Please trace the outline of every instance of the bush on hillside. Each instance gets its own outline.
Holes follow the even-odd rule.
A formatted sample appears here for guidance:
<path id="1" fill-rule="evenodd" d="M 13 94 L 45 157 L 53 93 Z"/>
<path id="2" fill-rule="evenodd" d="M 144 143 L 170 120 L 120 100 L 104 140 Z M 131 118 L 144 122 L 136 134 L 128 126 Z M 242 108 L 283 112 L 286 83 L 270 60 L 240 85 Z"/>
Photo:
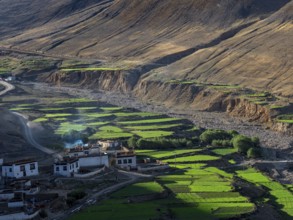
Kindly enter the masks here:
<path id="1" fill-rule="evenodd" d="M 229 140 L 213 140 L 211 145 L 214 147 L 232 147 L 231 141 Z"/>
<path id="2" fill-rule="evenodd" d="M 261 155 L 259 149 L 255 148 L 251 148 L 249 149 L 248 149 L 247 153 L 247 157 L 250 158 L 259 158 Z"/>
<path id="3" fill-rule="evenodd" d="M 248 137 L 241 135 L 237 135 L 239 136 L 235 136 L 232 141 L 234 148 L 236 148 L 237 149 L 239 153 L 243 153 L 246 154 L 248 150 L 248 149 L 253 148 L 255 147 L 253 146 L 255 146 L 253 141 Z"/>
<path id="4" fill-rule="evenodd" d="M 186 138 L 149 138 L 151 139 L 140 138 L 137 142 L 136 144 L 137 148 L 144 149 L 159 149 L 178 148 L 189 148 L 193 147 L 195 143 L 191 140 Z"/>
<path id="5" fill-rule="evenodd" d="M 133 136 L 132 137 L 128 139 L 127 144 L 128 147 L 132 148 L 136 148 L 137 146 L 137 138 Z"/>
<path id="6" fill-rule="evenodd" d="M 207 130 L 200 135 L 200 140 L 205 143 L 210 144 L 211 144 L 213 140 L 230 140 L 233 136 L 229 132 L 221 130 Z"/>

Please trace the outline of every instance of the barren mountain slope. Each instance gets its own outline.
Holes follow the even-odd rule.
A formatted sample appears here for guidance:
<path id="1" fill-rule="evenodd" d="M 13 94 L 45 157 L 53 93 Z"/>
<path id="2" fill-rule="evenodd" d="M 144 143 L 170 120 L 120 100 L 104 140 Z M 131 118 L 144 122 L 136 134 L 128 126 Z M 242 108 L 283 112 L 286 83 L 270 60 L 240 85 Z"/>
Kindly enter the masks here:
<path id="1" fill-rule="evenodd" d="M 149 74 L 151 79 L 155 80 L 157 76 L 166 79 L 182 78 L 187 79 L 196 79 L 202 82 L 206 82 L 222 84 L 239 84 L 245 87 L 250 87 L 262 90 L 272 90 L 279 95 L 284 96 L 293 96 L 292 88 L 293 84 L 293 30 L 293 1 L 282 9 L 270 17 L 254 24 L 240 32 L 235 36 L 211 47 L 203 48 L 180 60 L 160 69 L 156 69 L 156 74 Z"/>
<path id="2" fill-rule="evenodd" d="M 61 0 L 63 1 L 55 0 L 11 0 L 0 0 L 0 39 L 9 37 L 14 35 L 17 33 L 21 33 L 29 28 L 38 27 L 52 21 L 57 20 L 71 13 L 81 10 L 85 7 L 90 7 L 94 2 L 95 4 L 99 1 L 95 0 Z"/>
<path id="3" fill-rule="evenodd" d="M 150 71 L 147 80 L 164 80 L 172 78 L 182 79 L 186 78 L 217 83 L 238 84 L 263 90 L 271 89 L 283 95 L 292 95 L 293 91 L 289 89 L 292 77 L 292 36 L 292 4 L 289 0 L 241 0 L 237 1 L 225 0 L 145 0 L 141 1 L 129 0 L 89 0 L 80 5 L 82 1 L 56 0 L 36 1 L 2 0 L 0 6 L 0 16 L 9 24 L 16 24 L 15 30 L 22 30 L 13 37 L 3 34 L 1 45 L 30 50 L 40 50 L 46 53 L 86 57 L 91 57 L 108 61 L 117 61 L 138 66 L 143 66 L 144 73 Z M 9 19 L 8 14 L 15 13 L 9 2 L 16 7 L 21 1 L 26 9 L 33 7 L 33 16 L 23 15 L 29 22 L 23 25 L 21 17 L 16 15 L 16 19 Z M 51 6 L 42 14 L 37 8 L 44 7 L 45 2 Z M 150 70 L 159 67 L 163 68 L 154 70 L 155 74 Z"/>

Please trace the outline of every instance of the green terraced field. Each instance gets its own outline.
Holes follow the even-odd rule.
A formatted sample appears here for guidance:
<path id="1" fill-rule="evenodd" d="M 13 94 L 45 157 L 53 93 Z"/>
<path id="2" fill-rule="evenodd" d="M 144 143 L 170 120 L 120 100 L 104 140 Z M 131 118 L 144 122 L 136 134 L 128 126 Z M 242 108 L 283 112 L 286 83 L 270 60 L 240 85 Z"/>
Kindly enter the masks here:
<path id="1" fill-rule="evenodd" d="M 237 153 L 237 149 L 233 148 L 218 148 L 220 149 L 215 149 L 211 151 L 218 155 L 223 156 L 235 153 Z"/>
<path id="2" fill-rule="evenodd" d="M 173 118 L 161 118 L 159 119 L 148 119 L 144 120 L 130 121 L 119 122 L 119 124 L 126 125 L 130 125 L 139 124 L 137 125 L 146 124 L 150 124 L 163 123 L 168 122 L 179 121 L 183 119 Z"/>
<path id="3" fill-rule="evenodd" d="M 220 159 L 220 157 L 207 155 L 193 155 L 195 156 L 190 156 L 182 157 L 171 159 L 164 160 L 164 162 L 172 163 L 179 162 L 187 162 L 185 163 L 192 162 L 202 162 L 216 160 Z"/>
<path id="4" fill-rule="evenodd" d="M 197 165 L 193 168 L 189 168 L 185 173 L 178 175 L 170 175 L 158 177 L 158 183 L 154 182 L 140 183 L 129 186 L 113 194 L 109 199 L 87 209 L 71 217 L 70 220 L 93 219 L 97 217 L 104 219 L 110 219 L 117 218 L 122 220 L 131 218 L 140 219 L 154 219 L 159 218 L 160 214 L 171 212 L 175 215 L 174 218 L 180 220 L 201 219 L 206 219 L 239 217 L 241 214 L 250 213 L 255 210 L 255 205 L 249 202 L 248 199 L 236 192 L 232 192 L 231 183 L 231 178 L 224 178 L 230 174 L 219 176 L 220 171 L 201 167 L 205 165 L 201 163 L 201 166 Z M 149 201 L 151 202 L 131 203 L 127 202 L 129 198 L 133 198 L 137 196 L 146 195 L 162 192 L 164 187 L 171 189 L 173 193 L 164 199 Z M 198 192 L 194 193 L 191 191 L 198 186 Z M 210 181 L 215 179 L 221 180 L 220 182 Z M 117 215 L 120 210 L 123 214 Z M 213 187 L 214 191 L 208 191 Z M 152 151 L 143 151 L 149 153 Z"/>
<path id="5" fill-rule="evenodd" d="M 82 71 L 116 71 L 123 70 L 122 68 L 118 68 L 104 67 L 88 67 L 86 68 L 64 68 L 60 70 L 63 72 L 67 72 Z"/>
<path id="6" fill-rule="evenodd" d="M 137 126 L 130 126 L 126 127 L 127 129 L 132 130 L 144 131 L 149 130 L 153 130 L 166 129 L 178 127 L 182 126 L 182 124 L 173 124 L 161 125 L 157 124 L 159 125 L 153 125 Z"/>
<path id="7" fill-rule="evenodd" d="M 38 118 L 32 121 L 38 123 L 45 122 L 46 122 L 50 119 L 46 118 Z"/>
<path id="8" fill-rule="evenodd" d="M 100 109 L 104 111 L 118 111 L 124 109 L 121 107 L 101 107 Z"/>
<path id="9" fill-rule="evenodd" d="M 104 127 L 100 127 L 98 132 L 97 132 L 88 139 L 92 139 L 90 140 L 98 139 L 112 139 L 125 138 L 133 136 L 133 134 L 122 131 L 124 130 L 120 128 L 115 126 L 102 126 Z"/>
<path id="10" fill-rule="evenodd" d="M 69 113 L 57 113 L 55 114 L 47 114 L 43 117 L 47 118 L 51 118 L 64 117 L 68 117 L 73 115 Z"/>
<path id="11" fill-rule="evenodd" d="M 293 193 L 284 186 L 281 184 L 277 182 L 275 182 L 268 177 L 254 169 L 255 168 L 251 168 L 246 170 L 237 171 L 238 176 L 250 182 L 264 187 L 268 189 L 269 191 L 270 196 L 274 198 L 274 203 L 275 203 L 280 206 L 282 211 L 292 218 L 293 218 Z"/>
<path id="12" fill-rule="evenodd" d="M 147 138 L 164 137 L 171 136 L 175 133 L 171 131 L 163 131 L 159 130 L 155 130 L 153 131 L 133 131 L 131 132 L 143 138 Z"/>
<path id="13" fill-rule="evenodd" d="M 55 104 L 65 104 L 80 103 L 85 103 L 98 102 L 96 101 L 84 98 L 71 98 L 73 99 L 68 99 L 55 101 Z"/>
<path id="14" fill-rule="evenodd" d="M 59 127 L 55 132 L 57 134 L 62 135 L 72 130 L 78 131 L 82 131 L 86 129 L 87 127 L 86 125 L 82 124 L 76 124 L 68 122 L 62 122 Z"/>
<path id="15" fill-rule="evenodd" d="M 156 182 L 152 181 L 154 182 L 149 182 L 137 183 L 127 187 L 111 195 L 111 198 L 122 198 L 132 196 L 145 195 L 157 193 L 161 193 L 164 190 L 162 186 Z"/>
<path id="16" fill-rule="evenodd" d="M 185 149 L 181 150 L 177 149 L 179 150 L 168 151 L 164 151 L 148 150 L 136 150 L 136 153 L 139 155 L 141 155 L 154 158 L 157 159 L 169 157 L 180 156 L 183 154 L 187 154 L 199 152 L 202 150 L 200 149 Z"/>
<path id="17" fill-rule="evenodd" d="M 143 112 L 120 112 L 116 113 L 112 113 L 117 117 L 130 117 L 134 116 L 147 117 L 159 116 L 160 114 L 153 113 Z"/>

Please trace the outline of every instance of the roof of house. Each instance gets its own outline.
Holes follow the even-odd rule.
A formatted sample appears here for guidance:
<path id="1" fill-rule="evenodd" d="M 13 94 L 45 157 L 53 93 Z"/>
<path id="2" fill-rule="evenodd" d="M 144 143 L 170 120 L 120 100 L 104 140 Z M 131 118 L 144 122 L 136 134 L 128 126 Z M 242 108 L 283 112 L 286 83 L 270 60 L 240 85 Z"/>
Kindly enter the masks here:
<path id="1" fill-rule="evenodd" d="M 63 161 L 59 161 L 54 163 L 56 165 L 65 165 L 74 163 L 78 161 L 80 159 L 76 158 L 63 158 Z"/>
<path id="2" fill-rule="evenodd" d="M 79 156 L 79 158 L 92 158 L 104 156 L 108 156 L 108 154 L 106 153 L 99 153 L 101 154 L 97 153 L 95 154 L 86 155 L 82 156 Z"/>
<path id="3" fill-rule="evenodd" d="M 3 163 L 3 166 L 6 166 L 19 165 L 33 163 L 37 162 L 38 161 L 31 159 L 26 159 L 22 160 L 14 161 Z"/>
<path id="4" fill-rule="evenodd" d="M 132 151 L 129 152 L 117 153 L 116 157 L 118 158 L 129 157 L 134 157 L 137 155 Z"/>

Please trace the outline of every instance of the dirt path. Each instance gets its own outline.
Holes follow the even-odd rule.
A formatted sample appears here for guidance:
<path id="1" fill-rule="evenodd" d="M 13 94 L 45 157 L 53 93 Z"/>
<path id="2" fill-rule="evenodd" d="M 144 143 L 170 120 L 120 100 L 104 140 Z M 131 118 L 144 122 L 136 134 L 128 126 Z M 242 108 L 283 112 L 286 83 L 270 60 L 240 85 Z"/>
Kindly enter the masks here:
<path id="1" fill-rule="evenodd" d="M 0 81 L 0 84 L 4 86 L 6 88 L 4 90 L 0 92 L 0 96 L 7 94 L 6 93 L 15 89 L 15 86 L 9 83 L 4 81 Z"/>
<path id="2" fill-rule="evenodd" d="M 59 154 L 55 151 L 51 149 L 45 147 L 36 142 L 36 141 L 33 136 L 30 126 L 30 122 L 22 115 L 18 113 L 14 112 L 14 114 L 18 117 L 20 121 L 23 126 L 24 130 L 24 134 L 29 144 L 30 144 L 37 149 L 45 153 L 50 155 L 54 158 L 58 159 L 62 159 L 62 155 Z"/>

